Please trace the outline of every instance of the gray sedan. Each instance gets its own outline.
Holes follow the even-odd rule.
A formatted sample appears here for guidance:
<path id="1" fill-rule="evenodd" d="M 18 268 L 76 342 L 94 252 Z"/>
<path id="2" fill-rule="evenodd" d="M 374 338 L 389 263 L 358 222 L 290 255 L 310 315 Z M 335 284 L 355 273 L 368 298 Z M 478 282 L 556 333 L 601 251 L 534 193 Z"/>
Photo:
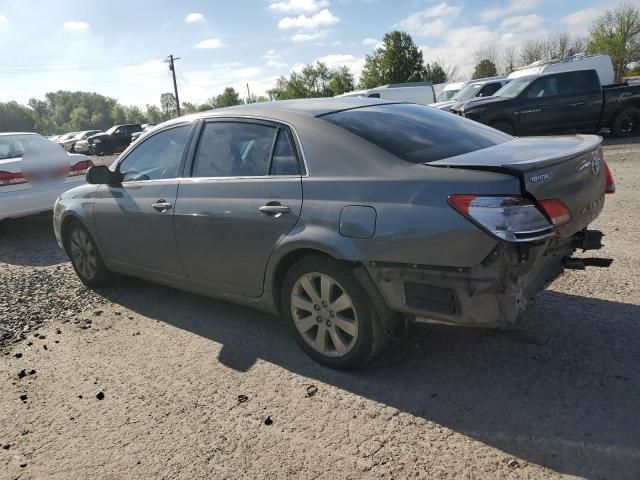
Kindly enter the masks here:
<path id="1" fill-rule="evenodd" d="M 176 119 L 161 125 L 127 149 L 111 167 L 91 167 L 86 184 L 63 193 L 54 206 L 54 230 L 81 280 L 91 288 L 106 285 L 116 272 L 259 308 L 286 317 L 300 346 L 314 359 L 332 368 L 349 368 L 364 364 L 381 352 L 389 340 L 403 333 L 410 322 L 427 321 L 467 326 L 504 327 L 514 323 L 530 298 L 568 268 L 584 268 L 586 262 L 571 257 L 576 249 L 600 249 L 601 232 L 586 229 L 603 209 L 604 195 L 615 189 L 608 167 L 602 158 L 599 136 L 578 136 L 517 139 L 478 123 L 424 106 L 356 98 L 272 102 L 221 109 Z M 609 264 L 604 258 L 591 263 Z"/>

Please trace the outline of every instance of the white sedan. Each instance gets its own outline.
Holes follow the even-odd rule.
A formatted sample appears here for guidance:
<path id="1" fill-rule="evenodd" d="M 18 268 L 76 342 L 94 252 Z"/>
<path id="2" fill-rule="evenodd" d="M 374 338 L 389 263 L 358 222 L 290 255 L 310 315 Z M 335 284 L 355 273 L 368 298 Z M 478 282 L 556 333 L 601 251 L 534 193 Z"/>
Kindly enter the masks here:
<path id="1" fill-rule="evenodd" d="M 0 219 L 25 216 L 52 210 L 55 200 L 62 192 L 84 183 L 86 170 L 94 164 L 86 155 L 68 154 L 58 145 L 35 133 L 0 133 Z"/>

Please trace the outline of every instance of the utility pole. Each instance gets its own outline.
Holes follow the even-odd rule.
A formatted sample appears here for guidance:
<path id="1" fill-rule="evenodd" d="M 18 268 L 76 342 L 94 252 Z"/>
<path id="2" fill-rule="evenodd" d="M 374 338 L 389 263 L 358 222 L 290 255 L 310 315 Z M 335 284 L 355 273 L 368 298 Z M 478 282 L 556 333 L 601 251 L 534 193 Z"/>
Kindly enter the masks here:
<path id="1" fill-rule="evenodd" d="M 246 85 L 247 89 L 247 103 L 250 103 L 251 99 L 250 91 L 249 89 L 249 85 L 248 82 Z"/>
<path id="2" fill-rule="evenodd" d="M 172 54 L 166 59 L 165 58 L 165 63 L 169 63 L 169 70 L 171 71 L 173 79 L 174 91 L 175 95 L 177 112 L 178 116 L 181 116 L 180 104 L 179 100 L 178 91 L 176 80 L 176 76 L 175 72 L 174 61 L 181 59 L 178 57 L 174 58 Z"/>

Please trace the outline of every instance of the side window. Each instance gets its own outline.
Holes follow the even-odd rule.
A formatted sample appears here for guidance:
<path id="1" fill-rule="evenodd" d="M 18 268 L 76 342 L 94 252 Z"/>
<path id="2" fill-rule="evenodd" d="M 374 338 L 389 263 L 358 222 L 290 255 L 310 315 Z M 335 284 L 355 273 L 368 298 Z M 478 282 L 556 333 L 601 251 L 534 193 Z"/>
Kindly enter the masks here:
<path id="1" fill-rule="evenodd" d="M 599 92 L 600 90 L 599 79 L 597 75 L 594 71 L 576 71 L 568 74 L 567 77 L 569 77 L 571 81 L 571 89 L 563 92 L 562 83 L 561 84 L 561 93 L 584 93 Z"/>
<path id="2" fill-rule="evenodd" d="M 287 130 L 281 129 L 279 131 L 274 150 L 270 173 L 270 175 L 300 175 L 300 169 L 294 151 L 293 142 L 290 134 Z"/>
<path id="3" fill-rule="evenodd" d="M 492 96 L 496 91 L 500 89 L 502 85 L 499 83 L 492 83 L 485 85 L 478 96 L 486 97 L 488 96 Z"/>
<path id="4" fill-rule="evenodd" d="M 183 125 L 159 133 L 143 141 L 119 164 L 118 169 L 123 176 L 123 181 L 136 181 L 174 178 L 178 176 L 178 170 L 190 130 L 192 125 Z"/>
<path id="5" fill-rule="evenodd" d="M 381 98 L 380 95 L 381 94 L 376 92 L 368 95 L 366 96 L 369 98 Z"/>
<path id="6" fill-rule="evenodd" d="M 558 95 L 559 91 L 558 84 L 558 76 L 550 76 L 537 79 L 533 84 L 529 87 L 524 96 L 526 98 L 539 98 L 553 96 Z"/>
<path id="7" fill-rule="evenodd" d="M 265 125 L 240 122 L 211 122 L 206 124 L 200 138 L 196 154 L 192 175 L 194 177 L 226 177 L 249 176 L 264 176 L 268 174 L 270 156 L 278 129 L 274 127 Z"/>

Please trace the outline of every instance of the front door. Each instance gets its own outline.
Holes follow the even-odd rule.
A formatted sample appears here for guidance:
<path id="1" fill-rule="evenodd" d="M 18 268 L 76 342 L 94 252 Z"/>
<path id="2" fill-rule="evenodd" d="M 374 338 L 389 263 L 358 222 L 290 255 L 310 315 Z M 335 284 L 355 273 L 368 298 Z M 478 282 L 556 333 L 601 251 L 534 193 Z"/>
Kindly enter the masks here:
<path id="1" fill-rule="evenodd" d="M 173 215 L 185 148 L 192 124 L 186 124 L 159 131 L 139 144 L 119 162 L 117 169 L 124 176 L 120 185 L 103 185 L 98 190 L 94 206 L 94 218 L 101 246 L 107 260 L 118 271 L 160 272 L 184 276 L 178 253 L 174 234 Z"/>
<path id="2" fill-rule="evenodd" d="M 275 246 L 295 225 L 300 214 L 302 199 L 301 170 L 292 136 L 287 127 L 267 122 L 222 120 L 205 123 L 193 162 L 191 178 L 184 178 L 180 185 L 174 214 L 177 244 L 186 273 L 193 280 L 225 292 L 253 297 L 262 295 L 266 264 Z"/>

